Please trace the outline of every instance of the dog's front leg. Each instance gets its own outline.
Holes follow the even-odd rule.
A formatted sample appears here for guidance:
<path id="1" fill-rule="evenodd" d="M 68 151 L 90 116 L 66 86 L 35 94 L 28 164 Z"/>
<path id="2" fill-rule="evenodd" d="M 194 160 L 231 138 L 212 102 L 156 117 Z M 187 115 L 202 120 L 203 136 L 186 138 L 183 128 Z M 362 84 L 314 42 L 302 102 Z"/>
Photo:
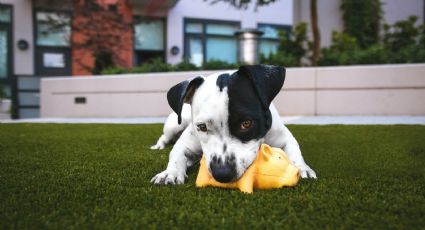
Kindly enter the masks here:
<path id="1" fill-rule="evenodd" d="M 188 165 L 190 165 L 192 160 L 194 156 L 201 154 L 201 147 L 199 141 L 195 135 L 191 123 L 184 131 L 173 147 L 170 153 L 168 165 L 166 169 L 152 178 L 151 182 L 157 184 L 183 184 L 186 176 L 186 170 Z"/>
<path id="2" fill-rule="evenodd" d="M 316 174 L 313 169 L 308 166 L 305 162 L 300 149 L 299 145 L 297 141 L 287 127 L 280 123 L 276 123 L 275 130 L 271 131 L 267 136 L 266 134 L 265 142 L 270 145 L 274 147 L 278 147 L 283 149 L 286 153 L 290 161 L 296 166 L 300 168 L 302 178 L 317 178 Z"/>
<path id="3" fill-rule="evenodd" d="M 317 178 L 315 171 L 306 164 L 302 155 L 301 152 L 299 145 L 297 141 L 289 130 L 286 126 L 283 126 L 283 134 L 284 132 L 283 144 L 282 148 L 287 154 L 289 159 L 293 164 L 301 169 L 301 177 L 304 178 Z"/>
<path id="4" fill-rule="evenodd" d="M 298 144 L 294 137 L 289 139 L 289 140 L 282 149 L 287 153 L 288 157 L 294 165 L 300 168 L 301 172 L 301 177 L 304 178 L 317 178 L 315 171 L 309 166 L 306 164 L 303 158 Z"/>

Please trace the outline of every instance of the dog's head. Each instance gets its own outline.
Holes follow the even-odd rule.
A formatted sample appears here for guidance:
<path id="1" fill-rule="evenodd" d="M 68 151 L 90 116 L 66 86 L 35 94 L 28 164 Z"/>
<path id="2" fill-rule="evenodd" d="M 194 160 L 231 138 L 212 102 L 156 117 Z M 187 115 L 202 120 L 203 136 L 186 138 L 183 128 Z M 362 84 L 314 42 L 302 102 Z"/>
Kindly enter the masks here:
<path id="1" fill-rule="evenodd" d="M 260 146 L 263 142 L 264 137 L 271 127 L 272 123 L 272 117 L 269 108 L 270 104 L 282 87 L 285 79 L 285 69 L 281 67 L 264 65 L 241 66 L 237 72 L 212 75 L 206 78 L 198 77 L 181 83 L 171 88 L 167 95 L 169 106 L 177 113 L 179 125 L 181 121 L 181 114 L 183 103 L 191 103 L 192 113 L 192 124 L 202 147 L 210 173 L 217 181 L 225 183 L 237 180 L 253 162 Z"/>

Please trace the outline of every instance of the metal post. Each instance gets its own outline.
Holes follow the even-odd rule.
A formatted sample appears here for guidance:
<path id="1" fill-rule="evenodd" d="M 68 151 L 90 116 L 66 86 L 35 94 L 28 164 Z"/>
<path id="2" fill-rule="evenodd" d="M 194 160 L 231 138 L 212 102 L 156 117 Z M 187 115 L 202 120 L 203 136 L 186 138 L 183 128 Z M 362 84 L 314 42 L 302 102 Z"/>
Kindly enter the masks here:
<path id="1" fill-rule="evenodd" d="M 244 29 L 239 31 L 235 32 L 239 44 L 238 53 L 239 62 L 243 63 L 244 64 L 257 64 L 259 61 L 259 37 L 264 33 L 256 29 Z"/>

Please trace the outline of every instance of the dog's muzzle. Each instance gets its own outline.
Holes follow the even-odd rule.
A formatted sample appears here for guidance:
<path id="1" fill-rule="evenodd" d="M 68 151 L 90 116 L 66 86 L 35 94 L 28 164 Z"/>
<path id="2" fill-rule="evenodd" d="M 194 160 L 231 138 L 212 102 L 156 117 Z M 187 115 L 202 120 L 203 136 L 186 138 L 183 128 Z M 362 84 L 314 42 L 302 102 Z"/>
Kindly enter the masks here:
<path id="1" fill-rule="evenodd" d="M 212 162 L 210 165 L 211 172 L 214 179 L 219 182 L 223 183 L 227 183 L 233 181 L 236 175 L 236 171 L 235 166 L 225 162 L 224 164 Z"/>

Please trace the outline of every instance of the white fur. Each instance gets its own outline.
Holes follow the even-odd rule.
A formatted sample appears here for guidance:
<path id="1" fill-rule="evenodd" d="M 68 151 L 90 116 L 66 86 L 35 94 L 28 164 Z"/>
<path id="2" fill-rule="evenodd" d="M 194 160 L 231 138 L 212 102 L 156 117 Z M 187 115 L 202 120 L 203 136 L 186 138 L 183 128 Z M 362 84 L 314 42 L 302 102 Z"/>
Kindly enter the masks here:
<path id="1" fill-rule="evenodd" d="M 297 166 L 301 168 L 301 176 L 304 178 L 316 178 L 316 174 L 304 161 L 298 143 L 291 133 L 284 125 L 275 107 L 271 104 L 270 109 L 273 121 L 270 129 L 263 139 L 255 140 L 244 143 L 231 135 L 228 126 L 228 96 L 226 86 L 221 93 L 216 84 L 217 77 L 224 73 L 218 73 L 205 78 L 204 82 L 196 91 L 193 97 L 192 106 L 184 104 L 182 114 L 182 125 L 177 125 L 177 116 L 174 112 L 169 116 L 164 126 L 164 132 L 156 144 L 150 149 L 162 149 L 183 130 L 183 132 L 170 153 L 168 166 L 164 171 L 153 177 L 151 181 L 156 184 L 183 184 L 186 174 L 186 169 L 194 163 L 191 156 L 199 156 L 203 153 L 206 158 L 206 165 L 210 165 L 211 160 L 213 156 L 225 159 L 225 153 L 234 153 L 236 159 L 237 173 L 237 177 L 240 177 L 254 160 L 260 145 L 264 143 L 281 148 L 288 154 L 288 158 Z M 206 123 L 208 131 L 203 133 L 196 128 L 199 123 Z M 223 153 L 223 146 L 225 143 L 227 147 L 227 151 Z"/>

